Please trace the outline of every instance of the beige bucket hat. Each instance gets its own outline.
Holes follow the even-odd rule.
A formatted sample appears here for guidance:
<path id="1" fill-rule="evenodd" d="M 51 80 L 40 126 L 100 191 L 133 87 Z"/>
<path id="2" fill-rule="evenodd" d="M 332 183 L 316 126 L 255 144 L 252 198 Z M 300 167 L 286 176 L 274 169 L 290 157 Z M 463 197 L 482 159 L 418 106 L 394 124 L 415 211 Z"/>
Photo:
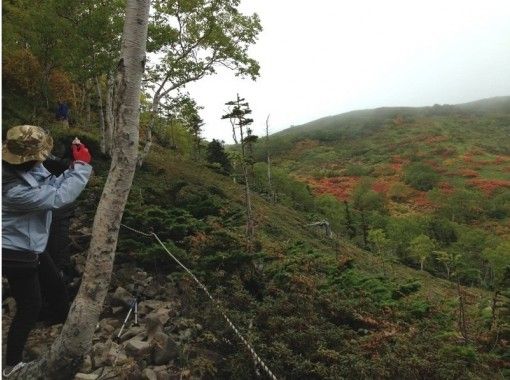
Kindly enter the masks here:
<path id="1" fill-rule="evenodd" d="M 44 161 L 48 156 L 50 154 L 53 147 L 53 140 L 41 127 L 29 125 L 23 125 L 10 128 L 7 132 L 7 135 L 3 145 L 2 154 L 2 159 L 11 164 L 21 164 L 30 161 Z"/>

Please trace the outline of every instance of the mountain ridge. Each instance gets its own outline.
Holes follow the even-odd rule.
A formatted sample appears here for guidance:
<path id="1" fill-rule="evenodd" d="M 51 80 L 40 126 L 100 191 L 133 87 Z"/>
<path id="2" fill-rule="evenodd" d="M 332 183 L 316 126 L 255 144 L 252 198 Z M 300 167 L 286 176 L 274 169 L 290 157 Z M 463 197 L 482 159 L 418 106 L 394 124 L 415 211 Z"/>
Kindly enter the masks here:
<path id="1" fill-rule="evenodd" d="M 344 122 L 361 117 L 369 118 L 374 117 L 387 116 L 400 113 L 410 113 L 415 115 L 421 113 L 433 111 L 434 109 L 447 107 L 451 110 L 455 110 L 477 112 L 494 112 L 495 110 L 499 112 L 503 110 L 510 112 L 510 95 L 508 96 L 500 96 L 485 98 L 463 103 L 453 104 L 437 104 L 429 106 L 418 107 L 410 106 L 387 106 L 372 108 L 353 110 L 343 113 L 323 117 L 298 125 L 283 129 L 270 135 L 274 137 L 291 134 L 300 131 L 305 131 L 310 128 L 319 128 L 316 124 L 327 124 L 339 122 Z"/>

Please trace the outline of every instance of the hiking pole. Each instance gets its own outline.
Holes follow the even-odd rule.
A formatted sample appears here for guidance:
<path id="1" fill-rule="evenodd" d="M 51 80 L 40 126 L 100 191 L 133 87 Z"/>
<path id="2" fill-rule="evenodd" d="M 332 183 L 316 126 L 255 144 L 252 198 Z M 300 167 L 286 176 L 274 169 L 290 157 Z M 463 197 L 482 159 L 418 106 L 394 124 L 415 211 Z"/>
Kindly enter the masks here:
<path id="1" fill-rule="evenodd" d="M 133 298 L 129 306 L 130 306 L 127 314 L 119 332 L 117 336 L 117 339 L 121 339 L 120 338 L 129 318 L 132 312 L 134 311 L 134 325 L 138 327 L 138 303 L 137 298 Z"/>

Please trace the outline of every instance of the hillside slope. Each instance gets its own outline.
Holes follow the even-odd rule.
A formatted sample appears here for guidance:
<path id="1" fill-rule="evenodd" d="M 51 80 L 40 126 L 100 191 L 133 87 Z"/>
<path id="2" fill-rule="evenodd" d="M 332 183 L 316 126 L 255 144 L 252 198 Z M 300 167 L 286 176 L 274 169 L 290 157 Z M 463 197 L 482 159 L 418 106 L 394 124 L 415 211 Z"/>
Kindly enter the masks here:
<path id="1" fill-rule="evenodd" d="M 307 123 L 282 130 L 272 135 L 273 139 L 277 140 L 282 137 L 293 139 L 301 139 L 305 137 L 321 137 L 321 133 L 338 132 L 361 126 L 366 128 L 370 128 L 372 123 L 381 124 L 398 116 L 405 117 L 422 117 L 444 115 L 451 115 L 478 116 L 490 114 L 497 114 L 504 115 L 509 113 L 510 103 L 510 96 L 504 96 L 500 97 L 490 98 L 461 104 L 451 105 L 441 105 L 437 104 L 429 107 L 384 107 L 373 109 L 360 110 L 352 111 L 338 115 L 321 118 Z M 342 136 L 339 133 L 337 137 Z"/>
<path id="2" fill-rule="evenodd" d="M 261 195 L 253 194 L 256 229 L 255 253 L 245 251 L 243 186 L 199 163 L 176 155 L 156 145 L 145 165 L 136 175 L 123 223 L 139 230 L 156 232 L 170 250 L 203 281 L 242 333 L 279 378 L 294 379 L 382 378 L 473 379 L 502 379 L 508 367 L 507 343 L 491 330 L 490 307 L 493 295 L 483 290 L 461 286 L 382 258 L 377 254 L 361 250 L 343 237 L 328 239 L 322 231 L 310 226 L 321 215 L 297 210 L 279 203 L 271 204 Z M 202 291 L 163 251 L 155 241 L 123 229 L 120 236 L 112 285 L 95 338 L 94 348 L 85 362 L 81 372 L 124 378 L 160 373 L 170 378 L 251 379 L 258 377 L 252 358 Z M 96 174 L 80 201 L 73 227 L 74 261 L 78 270 L 85 257 L 88 233 L 106 174 L 107 162 L 94 150 Z M 139 296 L 141 327 L 130 327 L 119 343 L 112 342 L 128 310 L 125 289 Z M 32 340 L 32 353 L 40 352 L 58 332 L 58 328 L 36 331 Z M 76 134 L 97 150 L 96 136 L 77 130 L 54 132 L 57 140 L 69 141 Z M 463 335 L 457 319 L 462 309 L 468 336 Z M 164 358 L 159 338 L 164 337 Z M 460 308 L 459 295 L 465 307 Z"/>
<path id="3" fill-rule="evenodd" d="M 395 263 L 382 262 L 379 256 L 361 250 L 343 239 L 328 239 L 320 231 L 308 226 L 314 216 L 279 204 L 273 205 L 260 196 L 254 195 L 254 209 L 257 233 L 254 254 L 247 254 L 244 247 L 243 187 L 199 164 L 178 157 L 156 146 L 144 168 L 137 173 L 124 223 L 142 230 L 154 230 L 211 290 L 225 307 L 234 322 L 247 337 L 278 377 L 291 379 L 364 378 L 501 378 L 505 362 L 500 359 L 499 347 L 495 352 L 487 349 L 495 337 L 488 331 L 486 309 L 490 304 L 490 293 L 462 287 L 461 294 L 467 305 L 466 316 L 469 327 L 469 342 L 462 338 L 457 324 L 459 292 L 452 283 Z M 119 244 L 118 261 L 133 260 L 170 287 L 175 287 L 181 308 L 178 315 L 203 327 L 179 347 L 183 355 L 175 364 L 183 370 L 188 369 L 198 377 L 247 379 L 256 377 L 250 356 L 219 316 L 203 293 L 164 255 L 159 246 L 124 230 Z M 168 332 L 175 328 L 176 321 L 169 321 Z"/>
<path id="4" fill-rule="evenodd" d="M 403 216 L 415 213 L 428 214 L 437 214 L 454 222 L 477 227 L 505 239 L 510 239 L 510 97 L 501 97 L 458 105 L 449 105 L 420 108 L 386 108 L 352 112 L 322 119 L 283 131 L 271 136 L 270 150 L 277 166 L 284 167 L 297 178 L 309 184 L 315 194 L 331 194 L 341 201 L 351 200 L 355 188 L 364 180 L 368 180 L 372 189 L 385 197 L 386 207 L 392 216 Z M 259 160 L 263 159 L 264 146 L 260 146 Z"/>

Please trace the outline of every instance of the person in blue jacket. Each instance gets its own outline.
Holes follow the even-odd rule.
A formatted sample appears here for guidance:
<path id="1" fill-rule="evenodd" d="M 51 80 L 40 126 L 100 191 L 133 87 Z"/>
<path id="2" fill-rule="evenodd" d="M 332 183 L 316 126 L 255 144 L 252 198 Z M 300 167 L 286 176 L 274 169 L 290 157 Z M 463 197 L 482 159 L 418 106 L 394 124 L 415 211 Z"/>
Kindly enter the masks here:
<path id="1" fill-rule="evenodd" d="M 61 121 L 63 126 L 67 128 L 69 127 L 69 107 L 66 101 L 60 101 L 59 100 L 58 105 L 56 112 L 56 119 Z"/>
<path id="2" fill-rule="evenodd" d="M 41 163 L 50 155 L 53 145 L 53 139 L 40 127 L 27 125 L 13 127 L 7 131 L 2 150 L 2 256 L 3 274 L 7 279 L 11 293 L 16 302 L 16 313 L 13 319 L 7 336 L 6 365 L 3 376 L 8 376 L 23 367 L 22 354 L 28 336 L 37 321 L 43 297 L 50 303 L 54 316 L 54 323 L 65 322 L 69 308 L 69 301 L 64 283 L 49 254 L 45 252 L 48 240 L 53 210 L 57 210 L 75 201 L 86 185 L 92 172 L 90 153 L 86 147 L 75 139 L 72 146 L 73 161 L 69 169 L 58 177 L 52 176 Z"/>

